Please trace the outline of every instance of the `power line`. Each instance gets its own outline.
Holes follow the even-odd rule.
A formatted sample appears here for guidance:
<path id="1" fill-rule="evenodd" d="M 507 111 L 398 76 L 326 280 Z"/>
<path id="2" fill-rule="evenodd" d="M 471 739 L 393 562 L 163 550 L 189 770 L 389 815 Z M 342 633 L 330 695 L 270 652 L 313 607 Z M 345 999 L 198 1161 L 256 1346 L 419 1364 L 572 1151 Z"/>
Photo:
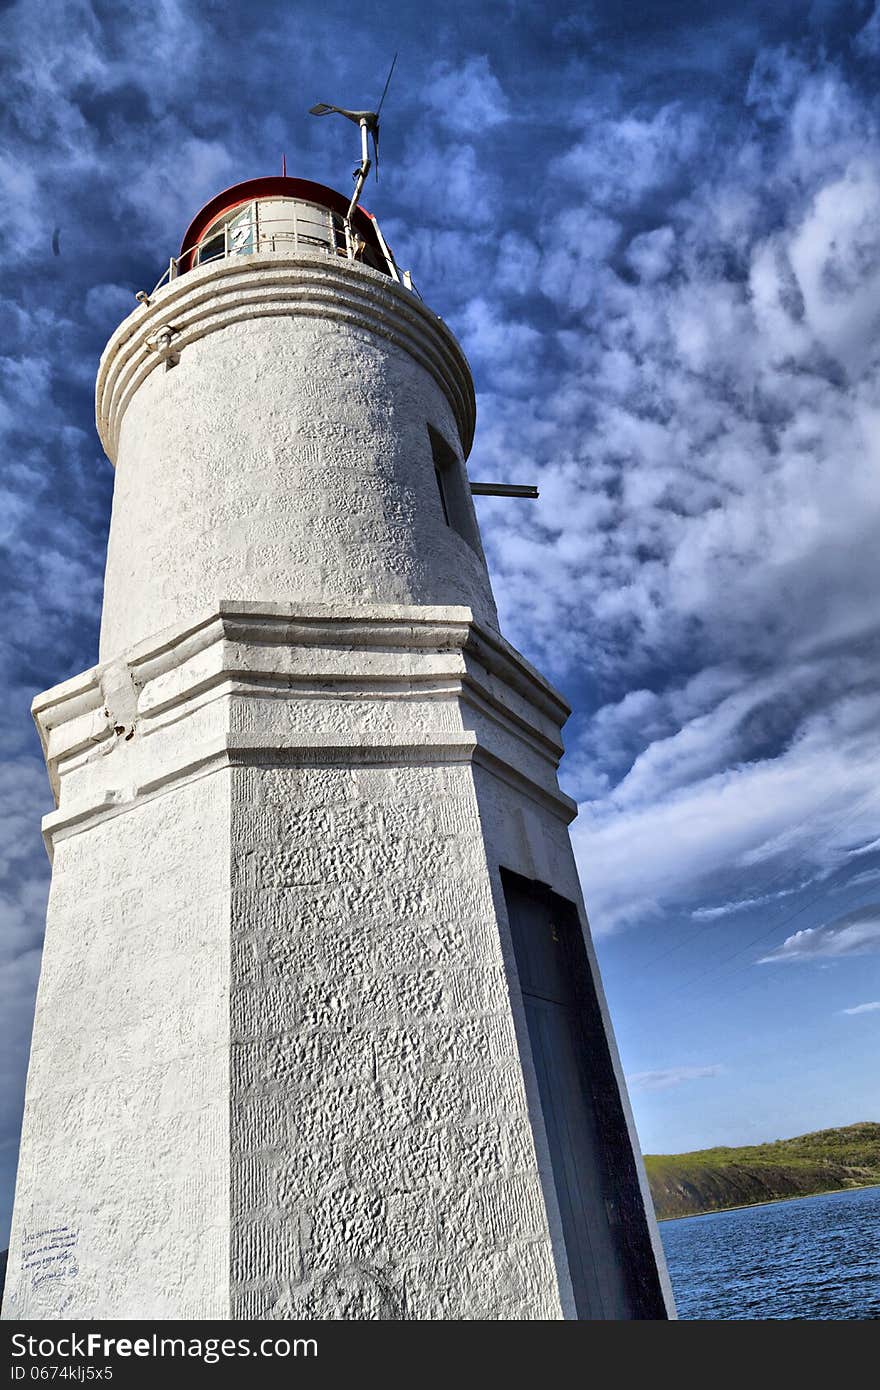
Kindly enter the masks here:
<path id="1" fill-rule="evenodd" d="M 765 987 L 770 983 L 773 977 L 765 973 L 757 975 L 738 988 L 725 995 L 723 1003 L 719 1003 L 718 1007 L 723 1007 L 729 1004 L 730 1000 L 737 997 L 757 985 Z M 679 1015 L 679 1021 L 683 1022 L 698 1015 L 704 1015 L 706 1004 L 701 1003 Z M 750 964 L 739 969 L 729 976 L 728 981 L 744 971 L 751 969 Z"/>

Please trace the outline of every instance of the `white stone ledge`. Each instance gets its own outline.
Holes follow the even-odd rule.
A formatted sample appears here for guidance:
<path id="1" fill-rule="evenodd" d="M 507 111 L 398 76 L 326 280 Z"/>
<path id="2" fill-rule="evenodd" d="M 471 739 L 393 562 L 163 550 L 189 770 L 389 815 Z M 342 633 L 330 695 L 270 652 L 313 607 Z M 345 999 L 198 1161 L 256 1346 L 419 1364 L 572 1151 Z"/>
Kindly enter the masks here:
<path id="1" fill-rule="evenodd" d="M 444 323 L 409 292 L 365 266 L 337 264 L 323 256 L 270 254 L 213 262 L 172 282 L 155 295 L 150 305 L 136 310 L 114 332 L 101 358 L 96 389 L 96 424 L 108 457 L 115 462 L 121 422 L 130 399 L 152 372 L 164 366 L 165 356 L 147 346 L 164 327 L 172 330 L 174 355 L 210 333 L 247 318 L 297 316 L 358 328 L 403 350 L 431 374 L 448 399 L 457 424 L 466 457 L 473 441 L 476 407 L 471 372 L 458 343 Z"/>
<path id="2" fill-rule="evenodd" d="M 179 785 L 223 769 L 239 767 L 352 767 L 431 766 L 476 763 L 503 781 L 536 800 L 568 825 L 577 815 L 577 803 L 558 789 L 554 792 L 535 783 L 512 764 L 480 744 L 473 732 L 449 733 L 442 742 L 429 735 L 422 740 L 342 740 L 328 736 L 282 738 L 275 734 L 260 736 L 252 733 L 244 735 L 230 734 L 201 749 L 196 756 L 143 783 L 125 786 L 100 801 L 79 803 L 50 813 L 42 819 L 42 833 L 51 861 L 56 841 L 119 815 Z"/>
<path id="3" fill-rule="evenodd" d="M 477 745 L 473 733 L 449 733 L 443 742 L 427 736 L 422 741 L 357 738 L 345 740 L 332 736 L 290 736 L 229 733 L 205 746 L 194 756 L 139 784 L 129 784 L 95 802 L 83 801 L 48 814 L 42 821 L 43 836 L 51 857 L 55 840 L 120 814 L 180 784 L 225 768 L 261 766 L 318 767 L 376 766 L 420 766 L 471 762 Z"/>
<path id="4" fill-rule="evenodd" d="M 558 788 L 556 769 L 563 750 L 560 733 L 568 708 L 554 690 L 497 635 L 478 626 L 467 608 L 378 607 L 357 611 L 279 604 L 223 603 L 213 612 L 138 645 L 126 657 L 95 667 L 39 696 L 32 704 L 58 809 L 43 823 L 47 844 L 193 778 L 225 767 L 247 765 L 329 766 L 476 761 L 569 822 L 577 808 Z"/>
<path id="5" fill-rule="evenodd" d="M 354 609 L 332 605 L 220 600 L 216 606 L 193 621 L 172 626 L 130 648 L 121 659 L 90 668 L 38 694 L 32 702 L 31 711 L 41 733 L 84 711 L 98 708 L 102 700 L 101 687 L 107 671 L 127 664 L 136 685 L 141 685 L 215 645 L 219 639 L 243 640 L 267 646 L 294 645 L 356 650 L 362 647 L 443 651 L 461 649 L 479 658 L 488 671 L 501 676 L 562 725 L 572 711 L 562 695 L 498 633 L 476 622 L 471 608 L 460 606 L 364 605 Z"/>

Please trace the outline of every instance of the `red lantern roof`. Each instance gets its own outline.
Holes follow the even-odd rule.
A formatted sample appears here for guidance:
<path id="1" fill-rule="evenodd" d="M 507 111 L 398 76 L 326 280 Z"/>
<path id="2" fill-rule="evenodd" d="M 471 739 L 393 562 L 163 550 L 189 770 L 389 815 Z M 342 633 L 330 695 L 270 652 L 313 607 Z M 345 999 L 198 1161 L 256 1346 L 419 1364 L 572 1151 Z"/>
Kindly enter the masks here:
<path id="1" fill-rule="evenodd" d="M 202 238 L 219 216 L 245 203 L 264 198 L 289 198 L 319 204 L 344 217 L 348 209 L 349 200 L 335 190 L 315 182 L 284 176 L 265 176 L 237 184 L 216 195 L 196 214 L 185 234 L 181 247 L 179 269 L 181 274 L 194 266 L 194 252 Z M 358 204 L 353 215 L 353 223 L 358 232 L 384 261 L 384 256 L 374 225 L 373 216 Z"/>

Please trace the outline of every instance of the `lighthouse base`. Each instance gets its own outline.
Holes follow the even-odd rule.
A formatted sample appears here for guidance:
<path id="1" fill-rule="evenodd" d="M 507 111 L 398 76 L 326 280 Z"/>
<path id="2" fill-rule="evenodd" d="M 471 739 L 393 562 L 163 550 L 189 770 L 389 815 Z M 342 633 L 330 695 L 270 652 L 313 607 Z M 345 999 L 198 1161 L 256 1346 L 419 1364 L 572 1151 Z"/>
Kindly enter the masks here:
<path id="1" fill-rule="evenodd" d="M 670 1306 L 660 1247 L 583 914 L 567 828 L 575 810 L 555 781 L 565 703 L 505 642 L 461 608 L 298 609 L 291 605 L 229 603 L 39 697 L 34 706 L 59 807 L 43 826 L 53 865 L 3 1317 L 9 1319 L 488 1319 L 665 1317 Z M 566 950 L 561 989 L 577 989 L 544 1021 L 542 971 L 558 970 L 544 937 Z M 564 1138 L 547 1073 L 566 1068 L 578 1135 Z"/>

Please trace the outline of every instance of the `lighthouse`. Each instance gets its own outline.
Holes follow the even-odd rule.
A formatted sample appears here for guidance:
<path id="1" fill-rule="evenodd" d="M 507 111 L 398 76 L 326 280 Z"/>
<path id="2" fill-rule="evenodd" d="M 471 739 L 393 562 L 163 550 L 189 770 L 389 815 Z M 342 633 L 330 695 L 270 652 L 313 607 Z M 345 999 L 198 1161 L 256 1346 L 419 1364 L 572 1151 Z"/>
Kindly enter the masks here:
<path id="1" fill-rule="evenodd" d="M 557 785 L 566 701 L 500 633 L 466 465 L 476 423 L 473 381 L 460 345 L 399 268 L 374 217 L 332 189 L 285 175 L 251 180 L 222 192 L 197 214 L 164 278 L 110 337 L 97 374 L 97 431 L 116 471 L 98 665 L 38 696 L 33 705 L 57 808 L 43 822 L 53 876 L 33 1037 L 3 1318 L 10 1319 L 633 1319 L 671 1316 L 668 1279 L 568 837 L 576 807 Z"/>

